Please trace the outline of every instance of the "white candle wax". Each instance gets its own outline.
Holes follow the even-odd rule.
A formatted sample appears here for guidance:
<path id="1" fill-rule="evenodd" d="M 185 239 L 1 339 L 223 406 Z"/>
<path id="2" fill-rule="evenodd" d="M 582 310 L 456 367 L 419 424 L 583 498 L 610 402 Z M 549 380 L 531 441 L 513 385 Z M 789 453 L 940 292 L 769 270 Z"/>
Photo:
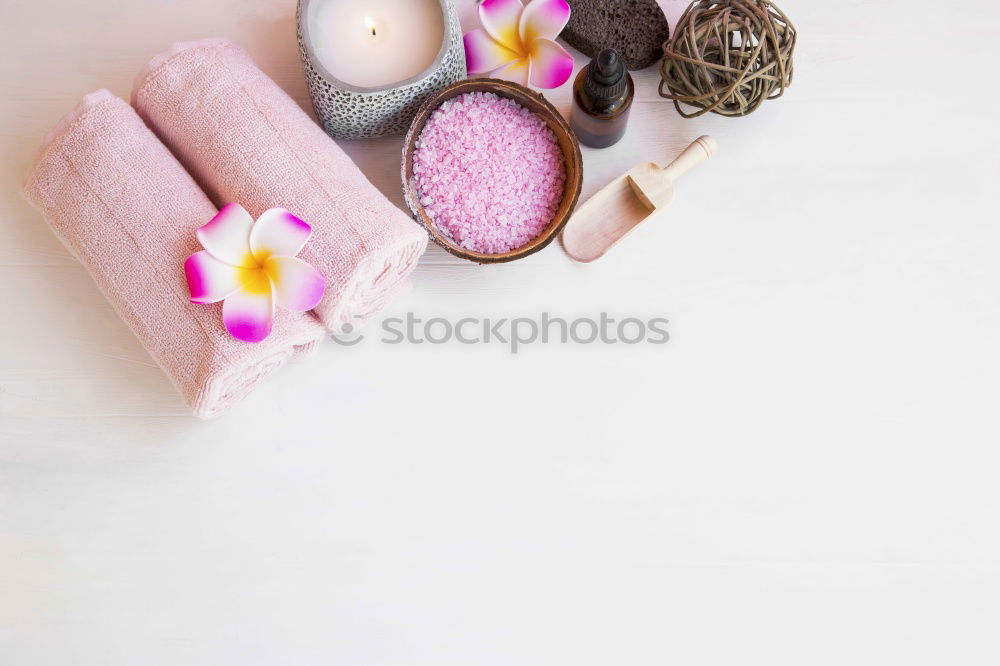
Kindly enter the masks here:
<path id="1" fill-rule="evenodd" d="M 318 0 L 310 5 L 309 32 L 316 57 L 332 76 L 350 85 L 366 88 L 385 87 L 410 79 L 430 67 L 441 48 L 444 34 L 444 17 L 438 0 Z"/>

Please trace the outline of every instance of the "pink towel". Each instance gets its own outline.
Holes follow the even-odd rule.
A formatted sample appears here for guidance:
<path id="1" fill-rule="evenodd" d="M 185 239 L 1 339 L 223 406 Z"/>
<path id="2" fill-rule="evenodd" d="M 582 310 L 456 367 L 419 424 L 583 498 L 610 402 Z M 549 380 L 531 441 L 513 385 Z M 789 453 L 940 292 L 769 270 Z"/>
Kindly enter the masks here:
<path id="1" fill-rule="evenodd" d="M 194 231 L 217 213 L 216 207 L 128 105 L 104 89 L 88 96 L 56 126 L 46 139 L 24 186 L 25 197 L 42 212 L 55 233 L 90 273 L 113 306 L 172 381 L 197 416 L 206 418 L 218 415 L 248 394 L 257 383 L 292 357 L 311 350 L 324 336 L 324 330 L 307 314 L 277 310 L 273 334 L 263 342 L 253 345 L 235 340 L 224 330 L 220 302 L 209 306 L 190 303 L 182 262 L 201 248 Z"/>
<path id="2" fill-rule="evenodd" d="M 255 216 L 272 207 L 285 207 L 314 227 L 314 235 L 300 256 L 321 271 L 330 281 L 324 298 L 314 311 L 330 332 L 340 332 L 347 323 L 355 327 L 382 309 L 405 283 L 427 245 L 427 233 L 380 193 L 341 150 L 282 89 L 262 72 L 243 49 L 223 38 L 177 44 L 153 59 L 137 77 L 132 97 L 137 110 L 218 205 L 235 200 Z"/>

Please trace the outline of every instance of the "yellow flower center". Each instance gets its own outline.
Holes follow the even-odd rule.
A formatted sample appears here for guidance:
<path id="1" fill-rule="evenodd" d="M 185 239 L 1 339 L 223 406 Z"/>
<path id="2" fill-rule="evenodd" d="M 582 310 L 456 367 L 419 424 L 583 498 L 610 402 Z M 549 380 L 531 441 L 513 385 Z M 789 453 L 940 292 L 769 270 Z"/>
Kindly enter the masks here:
<path id="1" fill-rule="evenodd" d="M 272 288 L 271 283 L 271 278 L 265 268 L 261 266 L 262 267 L 244 269 L 246 273 L 242 286 L 244 291 L 254 294 L 259 294 L 270 293 Z"/>

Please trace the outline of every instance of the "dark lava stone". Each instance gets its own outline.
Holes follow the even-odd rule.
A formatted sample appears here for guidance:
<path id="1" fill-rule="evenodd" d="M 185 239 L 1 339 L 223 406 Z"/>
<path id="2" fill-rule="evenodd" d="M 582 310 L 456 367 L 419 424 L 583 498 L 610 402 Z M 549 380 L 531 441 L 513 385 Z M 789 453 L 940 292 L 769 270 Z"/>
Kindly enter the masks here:
<path id="1" fill-rule="evenodd" d="M 631 70 L 641 69 L 656 63 L 663 55 L 662 47 L 669 37 L 669 28 L 665 15 L 655 0 L 567 0 L 572 10 L 568 24 L 560 36 L 569 44 L 588 56 L 593 57 L 604 48 L 613 48 L 621 54 L 626 65 Z"/>

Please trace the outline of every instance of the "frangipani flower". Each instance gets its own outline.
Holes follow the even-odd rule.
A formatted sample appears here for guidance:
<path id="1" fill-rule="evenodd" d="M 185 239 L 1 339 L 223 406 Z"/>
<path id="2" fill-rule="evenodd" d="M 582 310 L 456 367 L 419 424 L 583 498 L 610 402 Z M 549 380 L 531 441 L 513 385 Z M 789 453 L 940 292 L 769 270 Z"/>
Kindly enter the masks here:
<path id="1" fill-rule="evenodd" d="M 325 289 L 325 278 L 311 265 L 295 256 L 302 248 L 312 233 L 309 225 L 283 208 L 273 208 L 264 212 L 256 222 L 242 206 L 230 202 L 212 220 L 197 230 L 196 234 L 204 249 L 190 256 L 184 266 L 191 301 L 197 303 L 214 303 L 221 300 L 225 327 L 234 338 L 249 342 L 259 342 L 266 338 L 272 330 L 275 304 L 294 311 L 307 311 L 319 304 Z"/>
<path id="2" fill-rule="evenodd" d="M 565 0 L 530 0 L 527 5 L 522 5 L 520 0 L 485 0 L 479 7 L 479 16 L 484 29 L 475 29 L 464 35 L 467 68 L 470 74 L 491 73 L 492 76 L 513 81 L 526 86 L 530 83 L 540 88 L 555 88 L 563 84 L 571 75 L 574 62 L 573 57 L 560 45 L 554 41 L 568 22 L 571 9 Z"/>

